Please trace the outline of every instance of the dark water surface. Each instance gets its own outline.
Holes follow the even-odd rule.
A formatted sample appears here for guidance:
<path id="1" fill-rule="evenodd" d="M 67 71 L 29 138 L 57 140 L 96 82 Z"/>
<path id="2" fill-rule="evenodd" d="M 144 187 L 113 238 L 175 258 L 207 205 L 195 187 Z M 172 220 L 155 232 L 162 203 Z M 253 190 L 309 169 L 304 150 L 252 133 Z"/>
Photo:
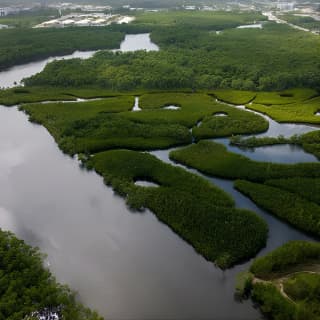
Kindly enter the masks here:
<path id="1" fill-rule="evenodd" d="M 127 209 L 123 200 L 113 194 L 112 190 L 104 185 L 101 177 L 94 173 L 81 170 L 77 161 L 63 154 L 45 128 L 28 122 L 26 115 L 14 108 L 0 107 L 0 147 L 2 151 L 0 155 L 0 224 L 3 229 L 11 230 L 28 243 L 39 248 L 48 255 L 48 262 L 52 271 L 59 281 L 66 283 L 79 292 L 79 296 L 83 302 L 99 311 L 107 319 L 256 319 L 259 313 L 252 308 L 250 302 L 240 304 L 233 301 L 234 283 L 234 276 L 241 267 L 223 272 L 205 260 L 166 226 L 158 221 L 151 212 L 133 213 Z"/>

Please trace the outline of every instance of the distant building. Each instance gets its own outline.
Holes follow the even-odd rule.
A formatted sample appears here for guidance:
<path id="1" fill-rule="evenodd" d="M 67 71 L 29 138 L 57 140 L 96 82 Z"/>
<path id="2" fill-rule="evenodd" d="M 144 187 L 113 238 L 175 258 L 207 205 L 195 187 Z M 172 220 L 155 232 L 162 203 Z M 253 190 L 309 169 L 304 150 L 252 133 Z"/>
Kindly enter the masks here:
<path id="1" fill-rule="evenodd" d="M 15 14 L 21 12 L 23 10 L 27 10 L 27 8 L 11 7 L 0 7 L 0 17 L 6 16 L 10 14 Z"/>
<path id="2" fill-rule="evenodd" d="M 291 2 L 278 2 L 277 5 L 277 9 L 279 9 L 281 11 L 293 11 L 295 6 L 295 3 Z"/>
<path id="3" fill-rule="evenodd" d="M 8 15 L 10 12 L 10 8 L 0 8 L 0 17 L 2 17 Z"/>
<path id="4" fill-rule="evenodd" d="M 196 6 L 192 5 L 191 5 L 184 6 L 184 9 L 187 10 L 196 10 L 197 9 Z"/>

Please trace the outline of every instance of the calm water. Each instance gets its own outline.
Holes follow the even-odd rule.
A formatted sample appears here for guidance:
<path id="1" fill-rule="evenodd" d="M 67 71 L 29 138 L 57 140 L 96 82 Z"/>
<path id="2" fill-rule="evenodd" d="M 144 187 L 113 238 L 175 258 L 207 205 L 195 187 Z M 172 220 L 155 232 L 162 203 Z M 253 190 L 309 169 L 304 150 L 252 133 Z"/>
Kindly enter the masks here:
<path id="1" fill-rule="evenodd" d="M 126 39 L 122 42 L 120 47 L 120 51 L 125 52 L 135 51 L 140 50 L 153 51 L 157 51 L 160 49 L 159 48 L 156 44 L 152 43 L 150 38 L 150 34 L 140 34 L 136 35 L 126 35 Z"/>
<path id="2" fill-rule="evenodd" d="M 317 162 L 318 160 L 315 156 L 311 154 L 304 151 L 300 146 L 287 144 L 283 145 L 279 145 L 267 146 L 255 148 L 240 148 L 236 146 L 229 145 L 229 138 L 221 138 L 212 140 L 223 144 L 227 147 L 229 151 L 243 155 L 255 161 L 268 162 L 286 163 L 291 164 L 302 162 Z"/>
<path id="3" fill-rule="evenodd" d="M 94 173 L 81 170 L 77 161 L 63 154 L 45 128 L 28 122 L 26 115 L 15 108 L 7 108 L 0 106 L 0 196 L 0 226 L 4 229 L 13 231 L 28 243 L 37 246 L 48 255 L 47 263 L 59 281 L 66 283 L 79 292 L 79 297 L 85 304 L 96 309 L 107 319 L 202 319 L 255 320 L 259 318 L 259 312 L 252 307 L 250 302 L 238 303 L 233 299 L 235 276 L 240 270 L 247 268 L 248 263 L 224 272 L 216 268 L 196 253 L 192 247 L 184 242 L 150 212 L 134 213 L 128 210 L 122 198 L 115 196 L 110 188 L 104 185 L 101 177 Z M 233 189 L 231 181 L 205 177 L 233 195 L 239 207 L 252 209 L 265 218 L 270 227 L 270 235 L 267 248 L 261 252 L 269 251 L 290 239 L 307 239 L 308 237 L 274 218 L 258 208 L 249 200 Z M 14 68 L 0 75 L 3 86 L 9 86 L 12 81 L 18 81 L 21 76 L 20 70 L 28 70 L 24 76 L 41 71 L 44 65 L 31 64 Z M 168 150 L 153 153 L 168 162 Z"/>
<path id="4" fill-rule="evenodd" d="M 250 302 L 239 304 L 233 301 L 234 283 L 234 276 L 241 267 L 225 272 L 221 271 L 205 260 L 166 226 L 158 221 L 152 213 L 133 213 L 127 209 L 122 198 L 113 195 L 112 190 L 104 185 L 101 177 L 92 172 L 82 171 L 77 161 L 67 156 L 63 155 L 45 128 L 29 123 L 26 116 L 15 108 L 0 107 L 0 147 L 2 151 L 0 155 L 0 224 L 3 229 L 10 230 L 32 245 L 40 247 L 41 251 L 47 253 L 50 268 L 60 281 L 66 283 L 79 292 L 80 299 L 109 319 L 256 319 L 258 314 L 251 306 Z"/>
<path id="5" fill-rule="evenodd" d="M 241 154 L 255 161 L 262 161 L 284 163 L 313 162 L 317 162 L 318 160 L 315 156 L 304 151 L 300 146 L 294 145 L 277 145 L 260 147 L 252 149 L 250 148 L 240 148 L 229 144 L 229 138 L 221 138 L 212 140 L 223 144 L 227 147 L 229 151 Z M 294 135 L 299 135 L 320 129 L 318 127 L 305 124 L 278 123 L 266 115 L 247 109 L 243 106 L 234 106 L 237 108 L 246 110 L 264 117 L 269 123 L 269 127 L 267 131 L 253 136 L 260 137 L 277 137 L 281 135 L 288 138 Z M 201 121 L 199 125 L 201 125 Z"/>
<path id="6" fill-rule="evenodd" d="M 28 64 L 18 65 L 13 67 L 5 71 L 1 72 L 0 83 L 0 88 L 5 88 L 12 87 L 20 83 L 22 79 L 29 77 L 33 75 L 42 71 L 46 65 L 46 64 L 55 60 L 69 59 L 76 58 L 86 59 L 92 57 L 96 51 L 76 51 L 71 55 L 51 57 L 47 59 L 36 62 L 26 63 Z"/>

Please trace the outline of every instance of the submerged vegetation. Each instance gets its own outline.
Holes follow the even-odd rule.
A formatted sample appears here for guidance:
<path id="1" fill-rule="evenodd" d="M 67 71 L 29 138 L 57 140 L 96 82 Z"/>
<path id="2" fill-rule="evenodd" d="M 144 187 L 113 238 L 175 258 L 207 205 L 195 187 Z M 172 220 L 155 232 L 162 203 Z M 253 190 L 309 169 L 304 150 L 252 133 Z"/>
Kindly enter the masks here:
<path id="1" fill-rule="evenodd" d="M 103 320 L 96 313 L 91 311 L 75 301 L 75 297 L 68 287 L 58 284 L 50 272 L 43 267 L 43 257 L 38 250 L 29 246 L 10 233 L 0 230 L 1 269 L 0 272 L 0 318 L 10 320 L 20 320 L 32 315 L 33 312 L 39 312 L 40 315 L 45 310 L 52 310 L 59 313 L 63 319 L 70 320 Z"/>

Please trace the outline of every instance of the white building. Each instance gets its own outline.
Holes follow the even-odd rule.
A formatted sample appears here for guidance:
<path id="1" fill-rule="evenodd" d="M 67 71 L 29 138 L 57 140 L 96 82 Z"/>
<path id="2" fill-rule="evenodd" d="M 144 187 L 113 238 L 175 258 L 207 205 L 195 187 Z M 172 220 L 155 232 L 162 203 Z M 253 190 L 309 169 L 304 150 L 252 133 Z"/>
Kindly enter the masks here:
<path id="1" fill-rule="evenodd" d="M 295 6 L 295 3 L 291 2 L 278 2 L 277 5 L 277 9 L 279 9 L 281 11 L 293 11 Z"/>
<path id="2" fill-rule="evenodd" d="M 0 8 L 0 17 L 6 16 L 11 12 L 11 8 L 7 7 L 3 7 L 5 8 Z"/>
<path id="3" fill-rule="evenodd" d="M 25 10 L 29 10 L 28 8 L 16 7 L 0 7 L 0 17 L 6 16 L 10 14 L 15 14 Z"/>

